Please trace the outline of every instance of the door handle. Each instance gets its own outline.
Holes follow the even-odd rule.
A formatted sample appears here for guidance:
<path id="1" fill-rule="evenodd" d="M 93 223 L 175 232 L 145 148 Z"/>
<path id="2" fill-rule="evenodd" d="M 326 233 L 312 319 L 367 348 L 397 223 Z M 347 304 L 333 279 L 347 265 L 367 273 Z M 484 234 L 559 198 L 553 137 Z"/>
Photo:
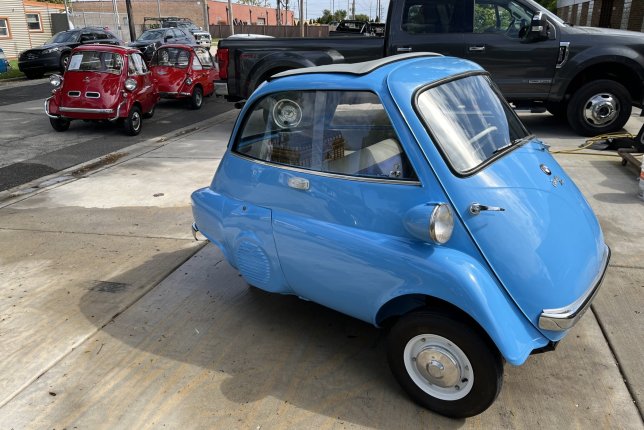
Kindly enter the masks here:
<path id="1" fill-rule="evenodd" d="M 485 50 L 485 46 L 483 45 L 480 45 L 476 46 L 469 46 L 468 49 L 471 52 L 484 52 Z"/>
<path id="2" fill-rule="evenodd" d="M 482 205 L 478 203 L 472 203 L 469 208 L 469 211 L 471 215 L 478 215 L 483 211 L 497 211 L 501 212 L 506 210 L 504 208 L 491 206 Z"/>
<path id="3" fill-rule="evenodd" d="M 306 178 L 294 177 L 289 177 L 287 181 L 288 186 L 295 189 L 302 190 L 307 190 L 311 187 L 310 186 L 309 180 L 305 179 Z"/>
<path id="4" fill-rule="evenodd" d="M 413 48 L 411 47 L 399 47 L 395 50 L 398 52 L 412 52 Z"/>

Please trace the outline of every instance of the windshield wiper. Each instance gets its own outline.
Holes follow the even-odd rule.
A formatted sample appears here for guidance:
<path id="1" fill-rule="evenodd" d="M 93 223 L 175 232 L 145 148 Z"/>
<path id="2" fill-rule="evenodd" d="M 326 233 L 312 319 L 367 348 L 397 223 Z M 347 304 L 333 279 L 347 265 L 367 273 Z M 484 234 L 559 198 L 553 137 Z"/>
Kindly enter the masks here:
<path id="1" fill-rule="evenodd" d="M 505 145 L 494 150 L 492 154 L 496 154 L 500 152 L 504 151 L 509 148 L 520 143 L 524 142 L 529 136 L 521 138 L 519 138 L 515 139 L 509 143 Z"/>

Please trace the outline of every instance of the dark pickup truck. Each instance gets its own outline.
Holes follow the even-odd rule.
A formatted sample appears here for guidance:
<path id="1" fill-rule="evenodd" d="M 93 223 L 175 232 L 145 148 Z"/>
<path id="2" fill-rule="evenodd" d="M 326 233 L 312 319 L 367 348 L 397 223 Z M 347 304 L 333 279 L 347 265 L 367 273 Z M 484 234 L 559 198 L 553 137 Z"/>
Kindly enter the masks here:
<path id="1" fill-rule="evenodd" d="M 478 63 L 487 69 L 507 100 L 517 108 L 546 109 L 555 116 L 566 119 L 577 133 L 588 136 L 620 130 L 630 116 L 632 106 L 642 107 L 644 93 L 644 37 L 642 33 L 596 28 L 571 26 L 532 0 L 397 0 L 390 3 L 385 37 L 304 38 L 221 40 L 217 46 L 221 81 L 217 84 L 219 94 L 224 94 L 230 101 L 243 100 L 272 75 L 289 69 L 336 63 L 353 63 L 405 52 L 428 51 L 469 59 Z"/>

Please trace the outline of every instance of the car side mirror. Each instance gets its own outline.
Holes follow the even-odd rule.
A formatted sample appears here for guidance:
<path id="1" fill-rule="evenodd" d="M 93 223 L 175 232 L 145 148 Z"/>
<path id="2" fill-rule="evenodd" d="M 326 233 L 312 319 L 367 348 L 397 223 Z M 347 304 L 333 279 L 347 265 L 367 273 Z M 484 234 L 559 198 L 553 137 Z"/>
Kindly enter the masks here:
<path id="1" fill-rule="evenodd" d="M 524 34 L 521 40 L 526 43 L 535 42 L 548 39 L 548 22 L 542 12 L 537 12 L 533 17 L 530 24 L 528 28 L 524 30 Z"/>

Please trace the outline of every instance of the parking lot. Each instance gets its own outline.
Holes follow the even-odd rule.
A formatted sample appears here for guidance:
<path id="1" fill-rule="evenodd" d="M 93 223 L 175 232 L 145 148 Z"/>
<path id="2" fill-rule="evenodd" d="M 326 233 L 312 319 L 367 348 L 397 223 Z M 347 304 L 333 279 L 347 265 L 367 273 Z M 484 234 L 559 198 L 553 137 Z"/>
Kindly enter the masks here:
<path id="1" fill-rule="evenodd" d="M 527 127 L 551 145 L 557 159 L 576 182 L 596 212 L 613 253 L 606 280 L 592 308 L 554 352 L 532 356 L 523 367 L 505 366 L 504 385 L 498 400 L 484 414 L 465 420 L 451 420 L 419 408 L 406 397 L 388 369 L 384 345 L 385 334 L 374 327 L 295 297 L 272 295 L 248 286 L 213 245 L 191 239 L 190 192 L 209 183 L 224 150 L 237 111 L 229 111 L 179 130 L 120 149 L 120 159 L 73 176 L 68 173 L 83 167 L 75 165 L 51 176 L 0 193 L 0 350 L 4 351 L 0 367 L 0 428 L 237 428 L 244 429 L 377 428 L 581 428 L 640 429 L 642 425 L 642 401 L 644 397 L 643 299 L 644 277 L 644 203 L 637 198 L 636 172 L 621 165 L 614 151 L 576 151 L 583 141 L 547 114 L 520 114 Z M 634 114 L 626 129 L 635 134 L 643 121 Z"/>

